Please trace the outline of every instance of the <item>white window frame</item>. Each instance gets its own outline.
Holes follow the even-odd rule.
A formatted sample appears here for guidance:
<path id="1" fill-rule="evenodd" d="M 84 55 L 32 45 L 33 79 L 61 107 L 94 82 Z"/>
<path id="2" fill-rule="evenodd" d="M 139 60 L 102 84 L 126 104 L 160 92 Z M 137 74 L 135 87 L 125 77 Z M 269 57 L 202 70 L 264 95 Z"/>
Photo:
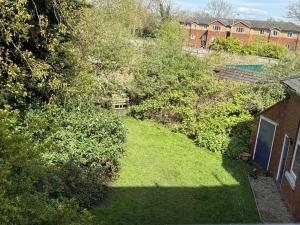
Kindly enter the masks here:
<path id="1" fill-rule="evenodd" d="M 263 30 L 260 30 L 260 35 L 264 35 L 265 34 L 265 30 L 261 29 Z"/>
<path id="2" fill-rule="evenodd" d="M 237 27 L 236 30 L 237 33 L 244 33 L 245 32 L 245 28 L 241 27 Z"/>
<path id="3" fill-rule="evenodd" d="M 283 158 L 283 152 L 286 142 L 287 138 L 288 138 L 290 137 L 286 134 L 285 133 L 283 144 L 281 150 L 281 155 L 279 163 L 278 168 L 276 179 L 277 180 L 278 180 L 280 171 L 281 169 L 281 165 Z M 285 173 L 286 165 L 286 161 L 283 166 L 284 168 L 283 167 L 284 171 L 284 175 Z M 287 157 L 288 155 L 290 145 L 290 143 L 289 142 L 287 153 Z"/>
<path id="4" fill-rule="evenodd" d="M 195 35 L 193 34 L 191 34 L 190 38 L 191 40 L 195 40 Z"/>
<path id="5" fill-rule="evenodd" d="M 288 49 L 290 49 L 290 45 L 288 44 L 287 44 L 284 46 Z"/>
<path id="6" fill-rule="evenodd" d="M 272 36 L 279 36 L 279 31 L 275 30 L 272 31 Z M 276 35 L 275 33 L 276 31 Z"/>
<path id="7" fill-rule="evenodd" d="M 208 29 L 209 26 L 207 25 L 202 26 L 205 28 L 203 29 Z"/>
<path id="8" fill-rule="evenodd" d="M 294 180 L 295 182 L 297 178 L 297 177 L 293 170 L 293 167 L 294 165 L 297 152 L 298 145 L 300 145 L 300 128 L 298 131 L 297 140 L 295 142 L 295 146 L 293 156 L 292 163 L 290 169 L 290 173 L 292 177 Z"/>
<path id="9" fill-rule="evenodd" d="M 221 26 L 215 25 L 213 25 L 213 31 L 221 31 Z"/>
<path id="10" fill-rule="evenodd" d="M 287 37 L 293 37 L 293 32 L 288 32 L 287 35 Z"/>
<path id="11" fill-rule="evenodd" d="M 267 170 L 269 169 L 270 160 L 272 155 L 273 147 L 275 139 L 277 129 L 278 125 L 279 124 L 274 121 L 264 116 L 260 116 L 259 126 L 258 127 L 256 136 L 255 145 L 253 156 L 253 160 L 254 160 L 256 152 L 258 136 L 260 131 L 261 121 L 263 120 L 268 122 L 269 123 L 270 123 L 275 126 L 275 130 L 274 131 L 272 143 L 271 147 L 270 154 L 268 161 Z"/>

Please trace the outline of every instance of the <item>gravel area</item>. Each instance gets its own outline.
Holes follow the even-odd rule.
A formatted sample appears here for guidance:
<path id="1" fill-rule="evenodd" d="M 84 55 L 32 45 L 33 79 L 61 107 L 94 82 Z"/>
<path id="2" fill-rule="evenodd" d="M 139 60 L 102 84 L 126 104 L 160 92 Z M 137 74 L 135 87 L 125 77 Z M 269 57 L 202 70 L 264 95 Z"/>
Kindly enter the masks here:
<path id="1" fill-rule="evenodd" d="M 249 178 L 252 189 L 254 193 L 257 205 L 261 219 L 261 222 L 266 223 L 289 223 L 293 222 L 292 218 L 288 210 L 286 205 L 281 197 L 280 193 L 272 177 L 259 176 L 257 179 Z"/>

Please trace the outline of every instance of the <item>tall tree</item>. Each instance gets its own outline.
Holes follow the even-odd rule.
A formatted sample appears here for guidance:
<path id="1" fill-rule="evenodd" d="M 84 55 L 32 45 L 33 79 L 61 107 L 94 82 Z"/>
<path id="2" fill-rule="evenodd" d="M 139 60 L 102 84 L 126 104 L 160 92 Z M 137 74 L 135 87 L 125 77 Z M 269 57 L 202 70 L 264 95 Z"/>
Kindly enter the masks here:
<path id="1" fill-rule="evenodd" d="M 207 6 L 207 12 L 211 17 L 218 18 L 229 18 L 233 16 L 233 7 L 228 1 L 224 0 L 210 0 Z"/>
<path id="2" fill-rule="evenodd" d="M 290 18 L 295 20 L 299 22 L 300 20 L 300 2 L 299 0 L 296 2 L 294 2 L 289 5 L 287 16 Z"/>
<path id="3" fill-rule="evenodd" d="M 17 108 L 26 104 L 31 103 L 35 100 L 47 101 L 53 92 L 61 87 L 64 76 L 64 72 L 71 70 L 71 65 L 64 45 L 73 37 L 69 19 L 75 15 L 77 10 L 81 4 L 81 0 L 54 1 L 50 0 L 21 0 L 17 1 L 13 0 L 2 0 L 0 3 L 0 100 L 0 109 L 4 105 L 10 105 Z"/>

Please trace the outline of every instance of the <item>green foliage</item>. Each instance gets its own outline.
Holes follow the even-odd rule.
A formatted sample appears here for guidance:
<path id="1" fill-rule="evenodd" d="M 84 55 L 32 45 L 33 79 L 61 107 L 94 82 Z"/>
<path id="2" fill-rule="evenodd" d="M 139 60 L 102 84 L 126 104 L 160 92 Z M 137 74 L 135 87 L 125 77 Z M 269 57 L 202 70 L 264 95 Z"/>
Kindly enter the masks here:
<path id="1" fill-rule="evenodd" d="M 72 30 L 69 26 L 71 16 L 76 16 L 78 7 L 81 5 L 80 0 L 69 0 L 62 2 L 58 2 L 50 0 L 35 1 L 33 0 L 24 0 L 16 1 L 8 0 L 6 1 L 1 1 L 0 8 L 0 82 L 0 107 L 6 104 L 19 108 L 25 106 L 28 102 L 48 100 L 53 93 L 60 89 L 67 75 L 72 69 L 72 61 L 65 45 L 72 39 Z"/>
<path id="2" fill-rule="evenodd" d="M 242 41 L 241 40 L 230 37 L 228 38 L 217 38 L 212 41 L 210 45 L 210 48 L 214 50 L 221 51 L 226 51 L 232 53 L 241 53 L 243 50 L 244 45 Z"/>
<path id="3" fill-rule="evenodd" d="M 296 54 L 291 52 L 287 52 L 289 53 L 282 55 L 279 59 L 278 63 L 269 65 L 268 68 L 271 73 L 276 77 L 280 78 L 285 77 L 292 76 L 300 73 L 300 57 Z"/>
<path id="4" fill-rule="evenodd" d="M 35 149 L 45 148 L 46 150 L 42 155 L 43 163 L 54 170 L 58 177 L 52 181 L 56 182 L 47 188 L 53 192 L 52 195 L 73 197 L 77 199 L 82 207 L 91 207 L 104 197 L 106 184 L 116 177 L 119 167 L 119 159 L 123 152 L 123 144 L 125 141 L 125 133 L 122 122 L 116 117 L 92 108 L 78 108 L 69 110 L 53 106 L 49 106 L 48 108 L 29 110 L 26 115 L 25 121 L 30 132 L 32 142 L 36 144 Z"/>
<path id="5" fill-rule="evenodd" d="M 210 45 L 210 48 L 214 50 L 220 51 L 224 51 L 232 53 L 241 53 L 251 55 L 255 55 L 264 57 L 277 58 L 277 59 L 283 56 L 288 53 L 288 50 L 283 46 L 276 43 L 270 42 L 267 41 L 267 39 L 261 38 L 257 38 L 253 40 L 248 44 L 250 45 L 245 46 L 241 40 L 230 37 L 228 38 L 218 38 L 214 39 Z"/>
<path id="6" fill-rule="evenodd" d="M 250 123 L 254 115 L 278 101 L 284 97 L 284 91 L 282 86 L 276 82 L 268 84 L 253 85 L 216 80 L 212 75 L 208 59 L 201 59 L 195 56 L 183 54 L 178 45 L 169 43 L 170 47 L 148 51 L 137 72 L 131 90 L 131 96 L 135 106 L 130 107 L 130 114 L 137 118 L 141 119 L 150 118 L 166 125 L 176 131 L 183 132 L 191 138 L 200 146 L 215 152 L 219 152 L 231 158 L 238 158 L 241 151 L 245 151 L 249 150 L 248 145 L 250 134 Z M 168 40 L 168 34 L 166 31 L 164 38 Z M 171 40 L 173 35 L 169 35 Z"/>
<path id="7" fill-rule="evenodd" d="M 130 0 L 115 1 L 107 0 L 97 2 L 93 8 L 88 8 L 83 11 L 83 17 L 79 24 L 75 27 L 79 34 L 78 45 L 80 52 L 85 59 L 95 64 L 102 70 L 119 70 L 131 63 L 131 60 L 133 52 L 134 43 L 132 42 L 134 31 L 138 25 L 137 13 L 138 7 L 136 1 Z"/>
<path id="8" fill-rule="evenodd" d="M 158 38 L 154 45 L 147 46 L 145 54 L 143 58 L 137 66 L 134 80 L 131 89 L 131 99 L 137 104 L 146 99 L 148 99 L 159 93 L 164 94 L 171 88 L 176 85 L 180 85 L 180 82 L 185 83 L 190 86 L 185 86 L 186 91 L 196 85 L 190 82 L 190 79 L 196 80 L 199 75 L 206 71 L 205 67 L 198 63 L 197 57 L 188 55 L 182 53 L 183 37 L 183 32 L 179 25 L 172 23 L 163 25 L 158 34 Z M 189 71 L 194 71 L 189 76 L 188 75 Z"/>
<path id="9" fill-rule="evenodd" d="M 257 38 L 257 39 L 252 40 L 249 45 L 245 48 L 244 52 L 248 54 L 257 55 L 265 57 L 275 58 L 279 58 L 284 55 L 287 54 L 288 50 L 283 46 L 276 43 L 271 42 L 267 42 L 267 40 L 265 39 L 261 39 Z"/>
<path id="10" fill-rule="evenodd" d="M 40 225 L 44 224 L 55 225 L 71 225 L 90 224 L 90 215 L 85 210 L 80 219 L 78 212 L 79 208 L 76 199 L 54 196 L 47 188 L 45 180 L 52 184 L 52 180 L 46 178 L 53 173 L 41 162 L 40 154 L 44 151 L 44 148 L 33 149 L 32 144 L 25 133 L 29 132 L 19 122 L 19 117 L 17 111 L 11 112 L 4 110 L 0 110 L 0 192 L 0 224 L 29 225 Z"/>

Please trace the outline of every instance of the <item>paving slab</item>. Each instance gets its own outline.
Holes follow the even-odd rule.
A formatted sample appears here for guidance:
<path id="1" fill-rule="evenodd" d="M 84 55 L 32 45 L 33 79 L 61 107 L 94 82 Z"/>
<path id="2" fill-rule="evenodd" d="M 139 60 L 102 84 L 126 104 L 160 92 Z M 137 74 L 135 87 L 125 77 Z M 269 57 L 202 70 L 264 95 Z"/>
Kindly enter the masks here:
<path id="1" fill-rule="evenodd" d="M 292 223 L 293 221 L 291 216 L 288 210 L 287 206 L 282 198 L 278 188 L 273 178 L 264 176 L 258 176 L 258 178 L 254 179 L 250 177 L 250 183 L 255 196 L 256 201 L 258 210 L 261 218 L 261 222 L 266 223 Z"/>

